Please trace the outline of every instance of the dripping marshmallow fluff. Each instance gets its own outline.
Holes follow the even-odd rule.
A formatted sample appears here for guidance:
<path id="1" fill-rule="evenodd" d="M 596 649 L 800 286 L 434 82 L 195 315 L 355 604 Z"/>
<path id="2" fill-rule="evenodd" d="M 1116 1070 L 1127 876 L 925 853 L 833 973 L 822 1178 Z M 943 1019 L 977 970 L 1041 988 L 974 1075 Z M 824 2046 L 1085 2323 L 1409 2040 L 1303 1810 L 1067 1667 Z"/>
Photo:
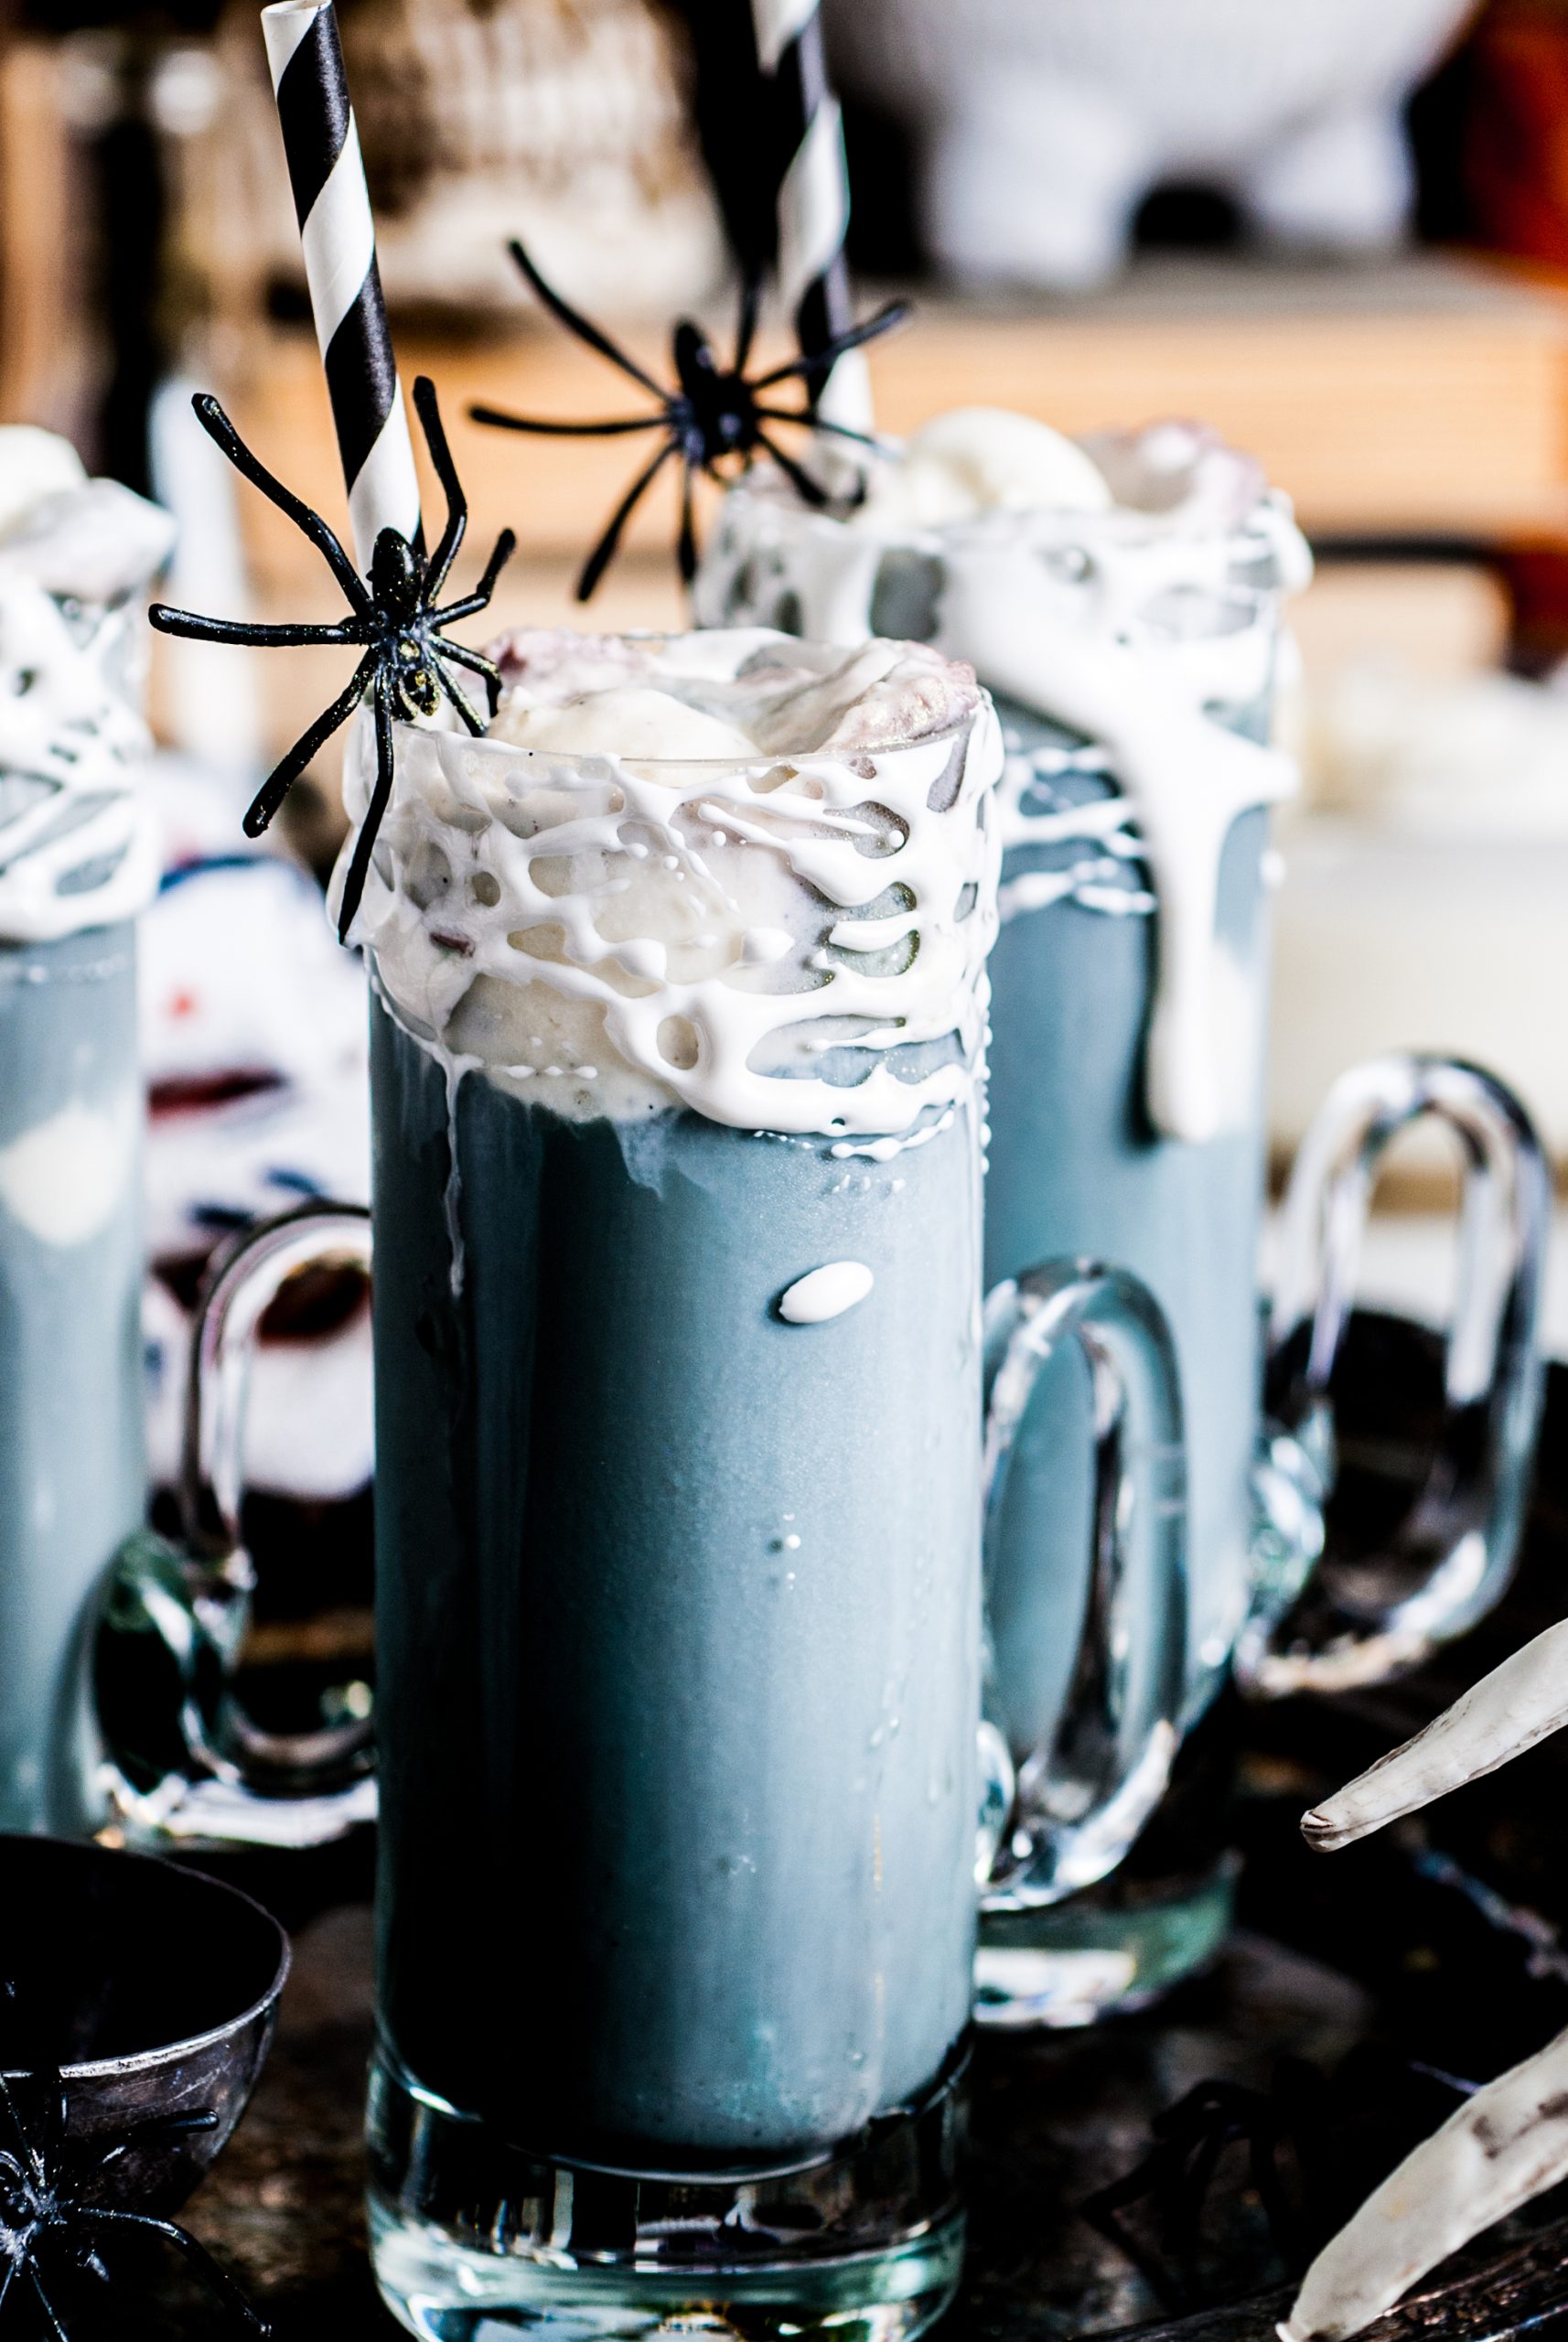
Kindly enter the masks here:
<path id="1" fill-rule="evenodd" d="M 914 1136 L 971 1094 L 981 1055 L 999 838 L 991 798 L 1001 763 L 1000 732 L 971 669 L 919 644 L 881 641 L 830 651 L 757 628 L 673 637 L 593 637 L 521 631 L 495 646 L 507 686 L 487 736 L 400 726 L 395 786 L 353 936 L 370 950 L 382 997 L 409 1033 L 448 1063 L 568 1117 L 647 1118 L 682 1105 L 736 1128 L 859 1138 Z M 350 811 L 362 815 L 374 765 L 368 727 L 362 724 L 348 760 Z"/>
<path id="2" fill-rule="evenodd" d="M 1215 941 L 1216 889 L 1224 843 L 1238 814 L 1287 796 L 1296 779 L 1290 759 L 1227 720 L 1266 698 L 1273 680 L 1280 596 L 1305 584 L 1311 562 L 1285 501 L 1250 459 L 1200 427 L 1176 422 L 1073 441 L 1025 415 L 978 407 L 941 415 L 872 469 L 864 500 L 839 512 L 806 509 L 779 474 L 761 466 L 730 494 L 697 585 L 696 613 L 704 624 L 770 621 L 831 643 L 854 643 L 876 631 L 909 634 L 974 667 L 984 685 L 1082 737 L 1116 786 L 1112 828 L 1127 814 L 1159 913 L 1156 984 L 1145 1058 L 1145 1101 L 1154 1126 L 1173 1138 L 1201 1141 L 1229 1121 L 1225 1070 L 1235 989 Z M 1097 850 L 1105 843 L 1108 806 L 1040 811 L 1035 757 L 1011 752 L 999 800 L 1004 849 L 1078 836 Z M 1003 917 L 1042 905 L 1038 877 L 1004 884 Z"/>

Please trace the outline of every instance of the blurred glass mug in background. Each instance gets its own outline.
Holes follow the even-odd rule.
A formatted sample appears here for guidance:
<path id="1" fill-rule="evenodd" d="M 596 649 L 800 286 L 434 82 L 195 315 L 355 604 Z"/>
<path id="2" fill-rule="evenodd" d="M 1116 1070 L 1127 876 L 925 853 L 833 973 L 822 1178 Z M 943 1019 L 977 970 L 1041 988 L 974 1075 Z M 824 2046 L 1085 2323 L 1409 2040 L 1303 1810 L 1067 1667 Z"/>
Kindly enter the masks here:
<path id="1" fill-rule="evenodd" d="M 143 1265 L 140 1174 L 143 1104 L 138 1069 L 134 919 L 157 887 L 158 855 L 135 785 L 151 744 L 141 716 L 141 593 L 169 552 L 173 524 L 155 507 L 112 481 L 89 481 L 69 442 L 16 425 L 0 430 L 0 1830 L 73 1832 L 91 1825 L 96 1751 L 84 1685 L 94 1595 L 118 1544 L 142 1522 L 146 1500 L 140 1318 Z"/>
<path id="2" fill-rule="evenodd" d="M 304 1272 L 369 1274 L 371 1216 L 360 1207 L 313 1200 L 244 1230 L 213 1254 L 197 1306 L 188 1367 L 179 1488 L 181 1543 L 144 1530 L 123 1544 L 97 1602 L 90 1695 L 91 1823 L 137 1845 L 308 1847 L 330 1842 L 376 1815 L 369 1689 L 359 1675 L 338 1683 L 329 1650 L 319 1663 L 307 1657 L 303 1701 L 310 1720 L 293 1729 L 260 1723 L 252 1712 L 255 1679 L 246 1669 L 258 1577 L 242 1528 L 247 1400 L 255 1348 L 269 1309 L 290 1282 Z M 296 1639 L 310 1652 L 310 1626 Z"/>
<path id="3" fill-rule="evenodd" d="M 1076 1476 L 1083 1412 L 1101 1419 L 1102 1394 L 1036 1330 L 1042 1273 L 1004 1280 L 988 1300 L 988 1383 L 994 1423 L 1003 1382 L 1025 1468 L 987 1478 L 988 1721 L 1014 1762 L 1016 1787 L 983 1890 L 976 1995 L 979 2022 L 1007 2026 L 1078 2024 L 1154 1997 L 1213 1956 L 1229 1928 L 1234 1868 L 1227 1849 L 1230 1737 L 1219 1692 L 1230 1671 L 1250 1696 L 1336 1691 L 1386 1679 L 1474 1624 L 1503 1593 L 1513 1565 L 1529 1489 L 1543 1380 L 1536 1338 L 1550 1213 L 1550 1173 L 1527 1116 L 1499 1082 L 1469 1065 L 1414 1055 L 1373 1061 L 1338 1082 L 1303 1143 L 1283 1203 L 1265 1375 L 1260 1370 L 1255 1304 L 1234 1335 L 1252 1394 L 1237 1399 L 1245 1475 L 1240 1570 L 1216 1536 L 1188 1556 L 1197 1618 L 1230 1605 L 1223 1638 L 1190 1649 L 1153 1703 L 1135 1679 L 1138 1612 L 1117 1589 L 1111 1524 L 1119 1512 L 1101 1478 L 1085 1493 Z M 1454 1133 L 1465 1159 L 1455 1301 L 1444 1360 L 1443 1423 L 1419 1484 L 1374 1553 L 1322 1563 L 1323 1515 L 1338 1471 L 1331 1384 L 1352 1306 L 1358 1255 L 1380 1157 L 1402 1131 L 1427 1117 Z M 1232 1265 L 1239 1286 L 1254 1245 L 1255 1217 L 1243 1219 L 1244 1246 L 1210 1236 L 1188 1282 L 1179 1247 L 1184 1220 L 1168 1198 L 1142 1229 L 1118 1231 L 1193 1347 L 1192 1292 Z M 1087 1580 L 1074 1537 L 1086 1506 L 1098 1528 Z M 1196 1477 L 1202 1407 L 1189 1420 L 1189 1468 Z M 1062 1635 L 1062 1619 L 1083 1621 L 1076 1645 Z"/>
<path id="4" fill-rule="evenodd" d="M 915 637 L 974 664 L 1004 725 L 1002 929 L 993 954 L 985 1262 L 993 1386 L 1012 1382 L 1010 1465 L 987 1509 L 988 1724 L 1015 1768 L 1015 1791 L 983 1898 L 978 2014 L 993 2024 L 1074 2023 L 1149 1998 L 1208 1960 L 1230 1924 L 1225 1706 L 1233 1653 L 1257 1685 L 1319 1678 L 1327 1660 L 1284 1657 L 1275 1631 L 1318 1554 L 1333 1455 L 1325 1393 L 1348 1299 L 1339 1282 L 1371 1172 L 1332 1182 L 1336 1227 L 1320 1250 L 1298 1234 L 1283 1288 L 1314 1297 L 1310 1370 L 1293 1364 L 1304 1337 L 1280 1327 L 1282 1434 L 1263 1433 L 1257 1266 L 1264 1191 L 1270 805 L 1294 786 L 1290 762 L 1267 745 L 1283 600 L 1311 567 L 1288 509 L 1249 459 L 1187 424 L 1069 442 L 1027 417 L 975 408 L 940 417 L 872 473 L 861 502 L 821 510 L 763 466 L 729 492 L 694 592 L 709 624 L 772 623 L 848 646 L 874 632 Z M 1525 1118 L 1487 1079 L 1459 1067 L 1424 1076 L 1401 1061 L 1368 1074 L 1366 1154 L 1417 1110 L 1452 1120 L 1471 1159 L 1466 1224 L 1491 1228 L 1488 1259 L 1473 1253 L 1450 1375 L 1490 1434 L 1457 1509 L 1477 1503 L 1476 1479 L 1502 1491 L 1452 1564 L 1430 1548 L 1404 1566 L 1407 1630 L 1455 1631 L 1497 1587 L 1511 1556 L 1539 1388 L 1530 1349 L 1546 1203 L 1545 1170 Z M 1187 1452 L 1188 1606 L 1182 1659 L 1148 1672 L 1137 1605 L 1121 1595 L 1103 1446 L 1085 1441 L 1105 1393 L 1081 1345 L 1055 1342 L 1032 1264 L 1085 1257 L 1119 1262 L 1148 1286 L 1168 1322 L 1180 1368 Z M 1332 1104 L 1304 1155 L 1291 1226 L 1305 1231 L 1348 1111 Z M 1369 1635 L 1384 1660 L 1395 1648 L 1380 1622 Z"/>

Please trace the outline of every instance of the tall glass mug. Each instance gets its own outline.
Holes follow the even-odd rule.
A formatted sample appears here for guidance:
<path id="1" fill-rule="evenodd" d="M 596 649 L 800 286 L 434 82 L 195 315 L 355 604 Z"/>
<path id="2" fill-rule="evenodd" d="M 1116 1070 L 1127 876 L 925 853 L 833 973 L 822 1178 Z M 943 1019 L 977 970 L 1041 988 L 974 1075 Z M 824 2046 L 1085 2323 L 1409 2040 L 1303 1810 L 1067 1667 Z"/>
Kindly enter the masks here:
<path id="1" fill-rule="evenodd" d="M 691 2318 L 766 2333 L 912 2334 L 951 2295 L 962 2240 L 954 2170 L 972 1951 L 980 1650 L 979 1076 L 985 952 L 994 932 L 996 722 L 971 681 L 923 649 L 875 644 L 848 659 L 757 631 L 662 639 L 514 638 L 503 659 L 511 687 L 487 738 L 399 728 L 396 786 L 356 930 L 372 964 L 380 1789 L 379 2028 L 370 2117 L 372 2245 L 381 2289 L 405 2325 L 445 2341 L 521 2321 L 610 2335 Z"/>
<path id="2" fill-rule="evenodd" d="M 972 662 L 994 694 L 1004 730 L 1002 929 L 993 958 L 985 1266 L 997 1372 L 1031 1264 L 1089 1254 L 1133 1271 L 1161 1304 L 1175 1338 L 1186 1418 L 1189 1538 L 1185 1653 L 1141 1733 L 1101 1735 L 1083 1762 L 1084 1644 L 1098 1602 L 1086 1529 L 1098 1499 L 1079 1423 L 1098 1404 L 1092 1375 L 1070 1346 L 1045 1362 L 1016 1434 L 1017 1467 L 987 1514 L 988 1718 L 1010 1751 L 1018 1787 L 983 1899 L 977 2014 L 993 2024 L 1074 2023 L 1147 1999 L 1211 1957 L 1230 1922 L 1220 1689 L 1240 1646 L 1269 1689 L 1277 1630 L 1319 1552 L 1332 1440 L 1264 1437 L 1257 1262 L 1264 1187 L 1263 1082 L 1268 971 L 1268 812 L 1294 776 L 1267 740 L 1282 595 L 1305 581 L 1309 558 L 1285 508 L 1248 459 L 1186 424 L 1073 443 L 1023 417 L 981 409 L 941 417 L 874 476 L 865 502 L 837 514 L 808 510 L 767 472 L 732 491 L 698 585 L 697 615 L 714 624 L 766 619 L 844 642 L 886 628 Z M 1524 1127 L 1477 1169 L 1504 1253 L 1527 1250 L 1540 1170 Z M 1429 1551 L 1422 1564 L 1433 1633 L 1473 1617 Z M 1534 1425 L 1532 1372 L 1510 1341 L 1479 1346 Z M 1404 1073 L 1385 1068 L 1366 1166 L 1403 1120 Z M 1319 1315 L 1316 1431 L 1347 1296 Z M 1495 1246 L 1471 1301 L 1497 1331 Z M 1488 1461 L 1519 1489 L 1522 1462 L 1500 1429 Z M 1493 1508 L 1491 1584 L 1512 1550 L 1512 1525 Z M 1348 1630 L 1387 1661 L 1391 1647 L 1370 1615 Z M 1414 1110 L 1455 1116 L 1441 1083 Z M 1532 1250 L 1518 1289 L 1532 1295 L 1540 1262 Z M 1323 1235 L 1304 1202 L 1293 1223 Z"/>
<path id="3" fill-rule="evenodd" d="M 89 1632 L 97 1588 L 121 1542 L 140 1525 L 145 1504 L 140 1316 L 142 1266 L 139 1176 L 142 1112 L 136 1045 L 134 916 L 156 888 L 157 863 L 134 784 L 150 746 L 138 711 L 141 589 L 169 550 L 170 526 L 162 512 L 112 482 L 88 482 L 68 443 L 21 427 L 0 430 L 0 1830 L 80 1832 L 95 1821 L 98 1743 L 86 1686 Z"/>

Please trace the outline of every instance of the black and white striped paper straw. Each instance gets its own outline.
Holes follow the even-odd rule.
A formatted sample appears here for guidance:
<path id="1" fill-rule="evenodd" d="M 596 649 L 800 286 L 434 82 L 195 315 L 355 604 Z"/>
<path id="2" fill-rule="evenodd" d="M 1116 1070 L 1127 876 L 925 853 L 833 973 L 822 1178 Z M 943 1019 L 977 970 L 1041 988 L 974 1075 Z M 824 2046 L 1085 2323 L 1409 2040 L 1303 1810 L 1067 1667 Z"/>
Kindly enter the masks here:
<path id="1" fill-rule="evenodd" d="M 845 248 L 849 219 L 849 185 L 840 108 L 828 82 L 819 0 L 751 0 L 758 63 L 772 108 L 782 166 L 777 191 L 778 284 L 803 354 L 819 350 L 854 322 Z M 870 430 L 873 421 L 869 375 L 864 353 L 856 349 L 839 359 L 816 401 L 824 416 L 854 429 Z"/>
<path id="2" fill-rule="evenodd" d="M 367 569 L 376 534 L 391 526 L 413 543 L 419 532 L 419 482 L 380 282 L 371 211 L 332 0 L 277 0 L 261 13 L 292 190 L 299 223 L 306 282 L 327 379 L 359 559 Z"/>

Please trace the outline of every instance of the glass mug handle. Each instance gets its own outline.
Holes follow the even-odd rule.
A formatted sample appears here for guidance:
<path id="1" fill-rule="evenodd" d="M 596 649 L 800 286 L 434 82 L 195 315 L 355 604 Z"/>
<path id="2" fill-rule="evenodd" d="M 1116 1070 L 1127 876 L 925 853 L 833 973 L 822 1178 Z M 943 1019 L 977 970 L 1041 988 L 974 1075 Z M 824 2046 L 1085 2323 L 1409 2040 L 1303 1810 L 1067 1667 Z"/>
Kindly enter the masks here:
<path id="1" fill-rule="evenodd" d="M 1464 1152 L 1456 1293 L 1444 1359 L 1443 1427 L 1426 1482 L 1388 1551 L 1351 1569 L 1303 1565 L 1262 1589 L 1237 1648 L 1237 1671 L 1244 1690 L 1262 1696 L 1338 1691 L 1386 1680 L 1470 1627 L 1497 1602 L 1511 1574 L 1526 1503 L 1544 1384 L 1537 1336 L 1551 1212 L 1552 1177 L 1535 1130 L 1520 1103 L 1496 1078 L 1461 1060 L 1415 1053 L 1389 1055 L 1349 1071 L 1331 1090 L 1299 1148 L 1282 1211 L 1280 1259 L 1269 1333 L 1265 1403 L 1276 1456 L 1291 1456 L 1310 1509 L 1331 1490 L 1338 1464 L 1330 1383 L 1351 1311 L 1360 1246 L 1381 1156 L 1399 1132 L 1429 1116 L 1455 1133 Z"/>
<path id="2" fill-rule="evenodd" d="M 1087 1262 L 1058 1261 L 1000 1284 L 987 1299 L 988 1390 L 984 1433 L 984 1540 L 988 1566 L 1001 1533 L 1016 1439 L 1044 1367 L 1071 1345 L 1089 1370 L 1093 1448 L 1090 1569 L 1084 1619 L 1063 1714 L 1052 1734 L 1013 1771 L 1003 1734 L 990 1718 L 982 1728 L 983 1808 L 980 1875 L 985 1908 L 1014 1909 L 1047 1905 L 1107 1875 L 1125 1854 L 1164 1792 L 1178 1743 L 1187 1682 L 1187 1606 L 1186 1452 L 1178 1368 L 1168 1326 L 1153 1295 L 1129 1273 Z"/>
<path id="3" fill-rule="evenodd" d="M 305 1847 L 329 1842 L 376 1813 L 372 1730 L 368 1714 L 295 1735 L 265 1731 L 247 1714 L 233 1683 L 249 1622 L 257 1574 L 241 1538 L 244 1427 L 252 1355 L 263 1318 L 285 1283 L 301 1269 L 317 1264 L 370 1267 L 371 1225 L 364 1208 L 314 1200 L 246 1230 L 213 1257 L 198 1305 L 188 1359 L 179 1494 L 185 1540 L 183 1551 L 148 1531 L 127 1540 L 109 1574 L 95 1646 L 94 1680 L 99 1729 L 106 1752 L 102 1787 L 113 1827 L 136 1842 Z"/>

